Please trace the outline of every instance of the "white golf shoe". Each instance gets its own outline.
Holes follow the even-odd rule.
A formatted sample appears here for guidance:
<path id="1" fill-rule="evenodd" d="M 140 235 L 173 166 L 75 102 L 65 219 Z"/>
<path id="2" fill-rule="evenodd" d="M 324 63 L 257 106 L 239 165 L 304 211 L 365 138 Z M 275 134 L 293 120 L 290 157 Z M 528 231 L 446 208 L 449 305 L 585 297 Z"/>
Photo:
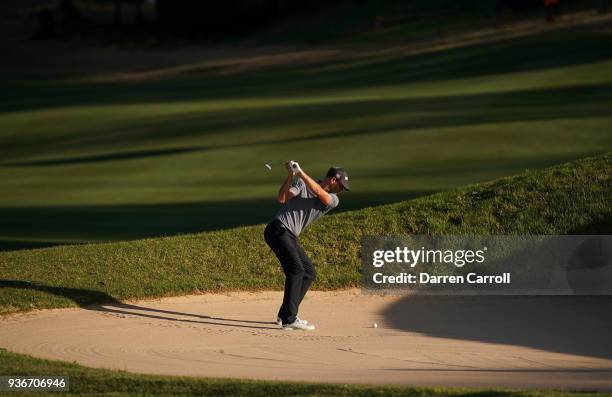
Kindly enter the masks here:
<path id="1" fill-rule="evenodd" d="M 292 323 L 283 325 L 283 329 L 286 330 L 293 330 L 295 329 L 300 330 L 311 331 L 315 329 L 314 325 L 307 322 L 307 321 L 296 318 L 296 320 Z"/>
<path id="2" fill-rule="evenodd" d="M 282 323 L 282 319 L 279 317 L 277 317 L 276 322 L 277 325 L 281 326 L 283 325 Z M 304 320 L 302 320 L 303 322 L 308 323 L 308 321 Z"/>

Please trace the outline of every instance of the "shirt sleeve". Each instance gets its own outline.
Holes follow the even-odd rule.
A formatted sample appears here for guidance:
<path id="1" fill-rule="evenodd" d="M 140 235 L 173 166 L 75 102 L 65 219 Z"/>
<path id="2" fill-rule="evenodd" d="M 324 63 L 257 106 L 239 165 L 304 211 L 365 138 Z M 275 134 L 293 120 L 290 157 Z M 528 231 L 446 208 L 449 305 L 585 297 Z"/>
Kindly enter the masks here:
<path id="1" fill-rule="evenodd" d="M 330 193 L 330 196 L 332 199 L 331 203 L 327 206 L 328 210 L 330 210 L 338 206 L 339 202 L 339 199 L 337 195 L 333 193 Z"/>
<path id="2" fill-rule="evenodd" d="M 295 179 L 297 180 L 294 180 L 289 190 L 294 196 L 299 196 L 302 191 L 305 187 L 305 185 L 303 181 L 299 178 Z"/>

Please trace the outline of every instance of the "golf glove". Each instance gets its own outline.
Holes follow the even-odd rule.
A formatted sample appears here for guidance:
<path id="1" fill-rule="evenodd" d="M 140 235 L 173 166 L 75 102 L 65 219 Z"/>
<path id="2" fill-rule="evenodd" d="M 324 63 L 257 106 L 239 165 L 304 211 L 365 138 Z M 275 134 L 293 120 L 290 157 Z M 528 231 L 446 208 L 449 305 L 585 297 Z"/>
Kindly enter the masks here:
<path id="1" fill-rule="evenodd" d="M 297 174 L 302 171 L 300 167 L 298 162 L 294 161 L 290 161 L 289 164 L 289 166 L 291 170 L 294 174 Z"/>

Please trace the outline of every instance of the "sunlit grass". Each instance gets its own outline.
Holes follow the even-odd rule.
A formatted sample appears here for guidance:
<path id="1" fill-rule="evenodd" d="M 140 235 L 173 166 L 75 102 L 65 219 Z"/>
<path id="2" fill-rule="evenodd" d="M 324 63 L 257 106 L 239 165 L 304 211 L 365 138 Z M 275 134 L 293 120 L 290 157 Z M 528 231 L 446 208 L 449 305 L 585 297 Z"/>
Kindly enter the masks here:
<path id="1" fill-rule="evenodd" d="M 430 235 L 499 234 L 609 234 L 612 229 L 609 200 L 612 195 L 612 153 L 491 182 L 466 186 L 458 189 L 411 200 L 327 216 L 307 229 L 301 240 L 317 265 L 318 277 L 314 287 L 320 290 L 359 286 L 361 264 L 359 257 L 362 235 L 379 235 L 425 234 Z M 284 277 L 275 257 L 263 241 L 263 224 L 180 236 L 103 244 L 92 244 L 0 253 L 0 313 L 57 307 L 81 306 L 97 302 L 194 293 L 240 290 L 282 289 Z M 185 218 L 199 212 L 198 208 L 188 208 L 185 214 L 174 208 Z M 101 224 L 105 223 L 103 212 L 95 219 Z M 146 224 L 146 212 L 140 221 Z M 129 216 L 123 226 L 129 228 Z M 216 208 L 223 216 L 224 208 Z M 148 215 L 155 215 L 155 207 Z"/>
<path id="2" fill-rule="evenodd" d="M 186 75 L 167 80 L 125 84 L 99 84 L 58 81 L 3 82 L 0 100 L 0 178 L 3 184 L 0 207 L 0 249 L 20 248 L 19 241 L 47 245 L 59 242 L 112 241 L 201 231 L 265 222 L 275 211 L 274 195 L 283 176 L 282 171 L 267 172 L 262 164 L 296 158 L 312 176 L 321 176 L 332 163 L 349 169 L 355 189 L 343 199 L 339 211 L 398 201 L 609 151 L 612 147 L 612 48 L 609 35 L 591 30 L 553 32 L 532 37 L 411 56 L 387 53 L 366 59 L 272 68 L 227 76 L 204 74 Z"/>

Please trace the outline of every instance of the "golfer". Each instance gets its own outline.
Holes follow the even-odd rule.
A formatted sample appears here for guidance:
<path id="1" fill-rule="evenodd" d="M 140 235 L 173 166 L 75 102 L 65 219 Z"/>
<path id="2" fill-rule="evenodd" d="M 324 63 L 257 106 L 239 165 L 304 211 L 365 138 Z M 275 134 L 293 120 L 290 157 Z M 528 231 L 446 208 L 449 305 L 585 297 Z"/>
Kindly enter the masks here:
<path id="1" fill-rule="evenodd" d="M 299 242 L 298 237 L 307 226 L 340 204 L 337 194 L 343 190 L 349 190 L 348 177 L 347 173 L 340 167 L 331 167 L 328 171 L 325 179 L 321 181 L 315 181 L 302 170 L 297 162 L 291 161 L 285 164 L 289 174 L 280 188 L 277 201 L 283 205 L 265 229 L 264 236 L 267 243 L 273 251 L 280 262 L 286 277 L 285 282 L 283 301 L 278 313 L 277 322 L 284 329 L 315 330 L 314 325 L 297 317 L 300 304 L 315 278 L 316 274 L 315 268 Z"/>

